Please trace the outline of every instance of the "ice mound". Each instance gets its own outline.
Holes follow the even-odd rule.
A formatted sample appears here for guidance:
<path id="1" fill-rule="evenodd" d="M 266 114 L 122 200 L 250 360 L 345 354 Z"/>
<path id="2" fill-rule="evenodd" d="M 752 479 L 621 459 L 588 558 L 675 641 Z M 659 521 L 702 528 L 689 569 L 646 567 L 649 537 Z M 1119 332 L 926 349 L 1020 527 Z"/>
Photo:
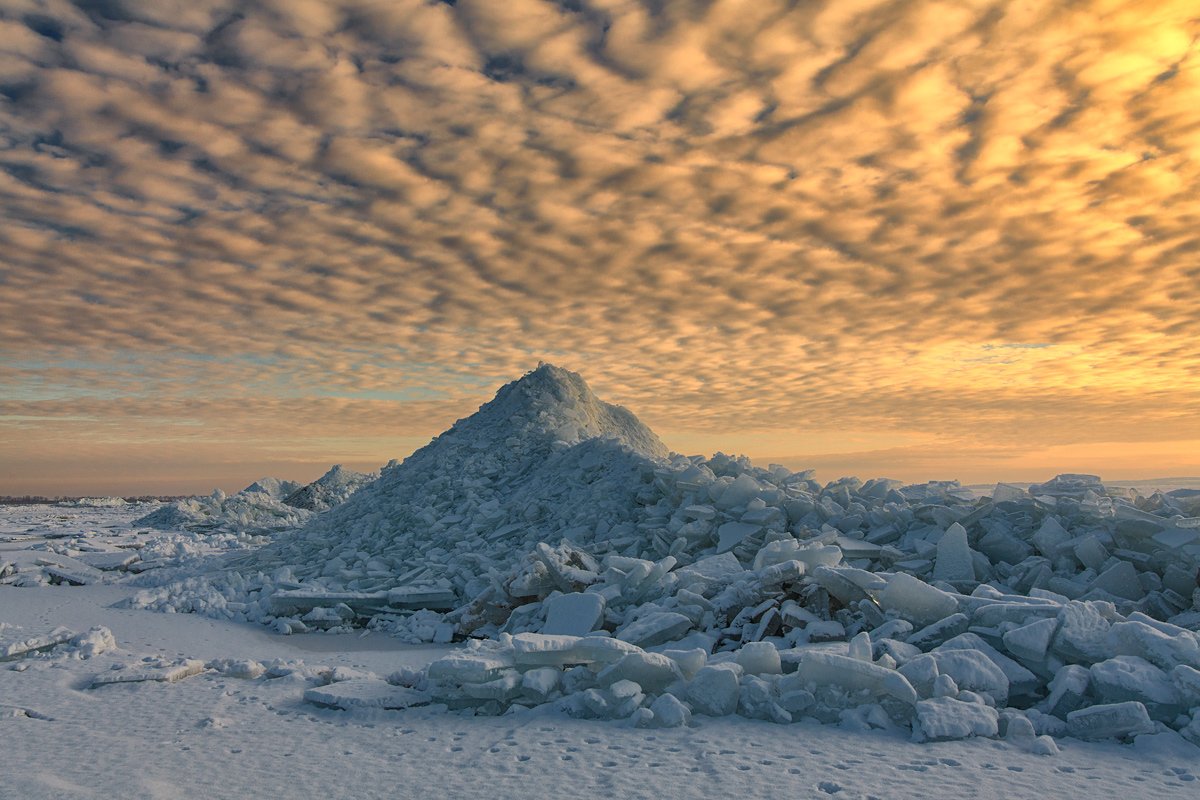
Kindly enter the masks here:
<path id="1" fill-rule="evenodd" d="M 473 640 L 408 683 L 433 701 L 486 714 L 550 702 L 577 716 L 626 719 L 639 726 L 685 724 L 692 714 L 734 714 L 782 723 L 804 717 L 853 727 L 904 728 L 919 740 L 1003 735 L 1037 752 L 1054 752 L 1049 736 L 1132 737 L 1166 727 L 1200 740 L 1200 521 L 1191 495 L 1110 489 L 1094 476 L 1067 475 L 1026 489 L 1002 484 L 982 498 L 950 480 L 905 487 L 895 481 L 846 478 L 821 486 L 810 475 L 718 454 L 711 459 L 673 455 L 634 416 L 595 398 L 579 375 L 546 365 L 501 389 L 496 398 L 338 507 L 218 573 L 140 595 L 137 605 L 269 622 L 282 632 L 367 625 L 418 641 Z"/>
<path id="2" fill-rule="evenodd" d="M 282 498 L 282 502 L 286 505 L 319 513 L 345 502 L 349 497 L 365 486 L 378 479 L 379 473 L 362 473 L 346 469 L 340 464 L 334 466 L 320 478 L 313 482 L 299 488 Z"/>
<path id="3" fill-rule="evenodd" d="M 397 576 L 417 570 L 407 581 L 443 582 L 465 599 L 486 586 L 488 566 L 506 567 L 541 541 L 567 540 L 587 544 L 633 534 L 644 515 L 644 500 L 654 496 L 655 471 L 669 454 L 657 437 L 627 410 L 598 400 L 580 376 L 547 364 L 499 390 L 496 398 L 399 464 L 386 467 L 378 480 L 336 508 L 316 518 L 301 531 L 265 548 L 244 569 L 274 570 L 285 566 L 297 580 L 314 582 L 331 589 L 369 590 L 395 585 Z"/>

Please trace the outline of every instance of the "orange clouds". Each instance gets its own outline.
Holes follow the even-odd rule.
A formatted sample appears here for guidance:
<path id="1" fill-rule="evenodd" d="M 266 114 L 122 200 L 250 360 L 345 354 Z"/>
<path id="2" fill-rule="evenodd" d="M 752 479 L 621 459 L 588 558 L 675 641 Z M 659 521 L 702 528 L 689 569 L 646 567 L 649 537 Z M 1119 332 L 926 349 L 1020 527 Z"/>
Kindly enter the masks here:
<path id="1" fill-rule="evenodd" d="M 923 2 L 717 3 L 392 2 L 104 4 L 86 13 L 68 2 L 20 0 L 0 11 L 0 438 L 0 493 L 20 478 L 39 441 L 79 442 L 117 459 L 124 441 L 174 447 L 175 425 L 257 463 L 298 456 L 311 463 L 399 457 L 542 357 L 582 371 L 599 392 L 631 407 L 677 448 L 727 435 L 761 457 L 926 448 L 916 467 L 863 457 L 859 471 L 958 472 L 971 464 L 934 454 L 1028 450 L 1096 446 L 1127 474 L 1161 472 L 1160 458 L 1119 442 L 1200 440 L 1199 139 L 1200 25 L 1190 3 Z M 377 449 L 345 453 L 370 430 Z M 391 407 L 328 405 L 330 395 Z M 204 453 L 212 475 L 225 468 L 215 449 Z M 52 492 L 54 469 L 47 461 L 38 485 Z M 862 440 L 839 450 L 843 430 Z M 185 474 L 181 448 L 168 461 Z"/>

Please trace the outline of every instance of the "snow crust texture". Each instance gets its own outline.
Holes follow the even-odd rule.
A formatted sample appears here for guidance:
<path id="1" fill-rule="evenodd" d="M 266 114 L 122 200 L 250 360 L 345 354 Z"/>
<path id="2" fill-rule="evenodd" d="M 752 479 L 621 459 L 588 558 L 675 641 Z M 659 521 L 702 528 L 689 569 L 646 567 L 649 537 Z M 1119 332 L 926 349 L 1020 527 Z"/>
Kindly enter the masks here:
<path id="1" fill-rule="evenodd" d="M 579 717 L 622 718 L 637 726 L 683 725 L 695 714 L 742 716 L 785 723 L 803 719 L 908 731 L 916 741 L 1003 735 L 1035 752 L 1054 752 L 1053 737 L 1125 738 L 1168 729 L 1200 742 L 1200 591 L 1200 496 L 1186 491 L 1141 496 L 1086 475 L 1064 475 L 1027 489 L 1002 484 L 982 498 L 951 480 L 906 487 L 895 481 L 846 478 L 821 486 L 806 472 L 756 467 L 744 458 L 675 456 L 629 412 L 598 400 L 578 375 L 547 365 L 500 389 L 495 399 L 332 510 L 259 549 L 178 583 L 145 589 L 133 600 L 136 606 L 266 622 L 284 632 L 369 626 L 414 641 L 469 640 L 468 647 L 394 683 L 415 693 L 358 687 L 359 698 L 402 697 L 407 704 L 438 703 L 487 715 L 548 703 Z"/>

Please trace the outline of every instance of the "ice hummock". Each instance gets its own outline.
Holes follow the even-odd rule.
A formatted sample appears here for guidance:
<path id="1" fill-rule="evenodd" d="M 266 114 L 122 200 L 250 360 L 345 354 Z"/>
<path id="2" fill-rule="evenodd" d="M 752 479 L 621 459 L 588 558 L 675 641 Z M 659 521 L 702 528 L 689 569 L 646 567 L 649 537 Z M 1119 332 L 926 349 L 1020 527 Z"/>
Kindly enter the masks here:
<path id="1" fill-rule="evenodd" d="M 562 538 L 585 544 L 612 537 L 613 531 L 633 533 L 642 516 L 643 496 L 652 492 L 656 469 L 664 463 L 670 451 L 631 412 L 598 399 L 579 375 L 545 364 L 524 377 L 501 388 L 494 399 L 400 463 L 384 469 L 380 478 L 338 507 L 318 517 L 297 534 L 263 549 L 249 566 L 260 569 L 289 568 L 296 577 L 354 589 L 382 586 L 417 564 L 425 567 L 420 579 L 445 582 L 466 596 L 468 584 L 482 580 L 488 564 L 505 564 L 540 541 L 555 542 Z"/>

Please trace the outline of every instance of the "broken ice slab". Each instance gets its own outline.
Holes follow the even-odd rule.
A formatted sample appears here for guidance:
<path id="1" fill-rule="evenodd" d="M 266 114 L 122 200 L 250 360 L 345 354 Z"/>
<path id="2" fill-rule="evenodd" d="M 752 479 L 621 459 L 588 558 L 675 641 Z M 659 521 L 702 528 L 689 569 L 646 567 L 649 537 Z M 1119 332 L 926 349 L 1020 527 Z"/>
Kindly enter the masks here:
<path id="1" fill-rule="evenodd" d="M 1056 617 L 1038 620 L 1009 630 L 1003 634 L 1003 642 L 1006 649 L 1015 656 L 1024 660 L 1040 664 L 1044 660 L 1051 641 L 1058 628 L 1059 623 Z"/>
<path id="2" fill-rule="evenodd" d="M 657 610 L 626 625 L 615 633 L 614 637 L 639 647 L 652 647 L 676 640 L 688 632 L 692 626 L 692 621 L 680 613 Z"/>
<path id="3" fill-rule="evenodd" d="M 279 591 L 270 596 L 270 612 L 276 616 L 287 616 L 306 613 L 317 608 L 333 607 L 343 603 L 355 611 L 364 610 L 374 610 L 389 604 L 390 591 L 364 592 L 337 592 L 303 589 Z"/>
<path id="4" fill-rule="evenodd" d="M 767 642 L 755 641 L 746 644 L 737 651 L 735 661 L 742 667 L 746 674 L 756 675 L 767 674 L 780 674 L 782 670 L 780 655 L 775 646 Z"/>
<path id="5" fill-rule="evenodd" d="M 666 728 L 683 727 L 690 723 L 691 713 L 685 704 L 677 698 L 669 694 L 662 694 L 650 706 L 649 710 L 654 714 L 649 726 Z"/>
<path id="6" fill-rule="evenodd" d="M 569 593 L 550 597 L 544 603 L 546 610 L 546 621 L 541 632 L 550 635 L 565 635 L 582 636 L 596 629 L 602 621 L 605 608 L 604 598 L 596 593 Z"/>
<path id="7" fill-rule="evenodd" d="M 1058 616 L 1060 626 L 1051 646 L 1052 650 L 1065 660 L 1071 662 L 1093 663 L 1107 658 L 1111 650 L 1108 639 L 1111 623 L 1101 614 L 1097 604 L 1089 602 L 1073 601 L 1059 609 Z"/>
<path id="8" fill-rule="evenodd" d="M 1029 539 L 1032 543 L 1044 557 L 1053 559 L 1059 555 L 1060 548 L 1068 545 L 1072 538 L 1070 534 L 1054 516 L 1047 516 L 1040 527 Z"/>
<path id="9" fill-rule="evenodd" d="M 714 508 L 708 505 L 692 505 L 682 509 L 685 516 L 691 519 L 700 520 L 709 520 L 715 517 L 717 512 Z"/>
<path id="10" fill-rule="evenodd" d="M 387 593 L 387 603 L 396 608 L 408 610 L 414 610 L 425 609 L 437 611 L 446 611 L 454 609 L 457 604 L 457 596 L 454 591 L 440 587 L 403 586 L 390 589 Z"/>
<path id="11" fill-rule="evenodd" d="M 975 633 L 969 632 L 957 636 L 947 641 L 938 647 L 938 651 L 965 650 L 981 653 L 1000 669 L 1008 680 L 1010 697 L 1035 697 L 1039 695 L 1040 680 L 1033 672 L 997 650 Z"/>
<path id="12" fill-rule="evenodd" d="M 1003 670 L 983 653 L 976 650 L 943 650 L 929 653 L 916 657 L 900 667 L 900 672 L 925 696 L 931 695 L 933 687 L 924 682 L 929 675 L 945 674 L 953 678 L 958 688 L 988 695 L 996 705 L 1001 707 L 1007 704 L 1010 686 L 1009 681 Z M 937 669 L 929 670 L 930 661 Z"/>
<path id="13" fill-rule="evenodd" d="M 1129 621 L 1117 622 L 1111 626 L 1108 639 L 1113 655 L 1137 655 L 1165 670 L 1170 670 L 1175 664 L 1184 664 L 1200 670 L 1200 637 L 1188 630 L 1147 618 L 1132 619 L 1139 614 L 1134 613 Z"/>
<path id="14" fill-rule="evenodd" d="M 763 587 L 774 587 L 798 580 L 806 573 L 805 563 L 797 560 L 791 560 L 770 565 L 756 571 L 756 576 Z"/>
<path id="15" fill-rule="evenodd" d="M 1155 534 L 1150 538 L 1161 546 L 1172 550 L 1181 548 L 1200 539 L 1200 532 L 1193 527 L 1172 527 Z"/>
<path id="16" fill-rule="evenodd" d="M 108 552 L 88 552 L 77 555 L 75 559 L 93 568 L 105 571 L 119 570 L 127 567 L 140 559 L 138 553 L 123 550 Z"/>
<path id="17" fill-rule="evenodd" d="M 141 666 L 102 673 L 94 677 L 89 688 L 97 688 L 101 686 L 122 683 L 147 682 L 174 682 L 200 674 L 205 668 L 204 662 L 197 660 L 184 660 L 173 664 L 162 666 Z"/>
<path id="18" fill-rule="evenodd" d="M 813 580 L 832 596 L 845 605 L 856 604 L 862 600 L 872 600 L 862 586 L 851 578 L 849 574 L 852 568 L 838 568 L 823 566 L 818 566 L 812 573 Z"/>
<path id="19" fill-rule="evenodd" d="M 1092 588 L 1100 589 L 1119 598 L 1135 601 L 1142 599 L 1146 594 L 1139 581 L 1137 569 L 1130 563 L 1126 561 L 1118 561 L 1111 566 L 1094 579 L 1091 584 Z"/>
<path id="20" fill-rule="evenodd" d="M 1010 502 L 1020 502 L 1028 499 L 1030 495 L 1025 489 L 1015 485 L 1003 483 L 997 483 L 992 493 L 991 498 L 993 503 Z"/>
<path id="21" fill-rule="evenodd" d="M 522 676 L 514 669 L 505 671 L 498 677 L 490 681 L 479 684 L 465 683 L 450 692 L 446 695 L 447 699 L 454 699 L 454 694 L 460 694 L 472 700 L 510 702 L 516 698 L 522 691 Z"/>
<path id="22" fill-rule="evenodd" d="M 805 653 L 794 673 L 783 679 L 796 684 L 795 688 L 804 688 L 804 684 L 812 683 L 819 686 L 830 685 L 840 686 L 850 690 L 866 690 L 877 696 L 886 695 L 909 705 L 916 704 L 917 693 L 906 677 L 898 672 L 875 664 L 850 657 L 827 652 L 814 651 Z"/>
<path id="23" fill-rule="evenodd" d="M 1068 735 L 1083 739 L 1123 738 L 1140 734 L 1152 733 L 1156 730 L 1143 703 L 1135 701 L 1126 701 L 1121 703 L 1097 705 L 1067 713 Z"/>
<path id="24" fill-rule="evenodd" d="M 618 661 L 602 670 L 596 677 L 601 686 L 607 687 L 621 680 L 628 680 L 638 684 L 643 690 L 653 693 L 660 693 L 669 685 L 683 679 L 683 674 L 678 664 L 671 658 L 665 655 L 641 652 L 627 654 Z"/>
<path id="25" fill-rule="evenodd" d="M 30 654 L 48 649 L 67 641 L 75 636 L 75 632 L 64 627 L 58 627 L 47 633 L 24 638 L 19 628 L 11 628 L 0 626 L 0 662 L 14 660 L 25 657 Z"/>
<path id="26" fill-rule="evenodd" d="M 378 709 L 401 709 L 429 703 L 431 698 L 427 693 L 404 687 L 392 685 L 381 679 L 357 678 L 320 687 L 311 688 L 305 691 L 303 697 L 305 701 L 320 706 L 349 710 L 361 708 Z"/>
<path id="27" fill-rule="evenodd" d="M 886 610 L 892 611 L 916 625 L 928 625 L 958 612 L 958 603 L 954 596 L 905 573 L 897 573 L 888 580 L 887 586 L 877 595 L 878 603 Z"/>
<path id="28" fill-rule="evenodd" d="M 629 653 L 643 652 L 638 647 L 623 640 L 601 636 L 550 636 L 532 633 L 521 633 L 512 637 L 512 657 L 518 666 L 560 666 L 570 664 L 604 664 L 616 662 Z"/>
<path id="29" fill-rule="evenodd" d="M 937 741 L 963 739 L 971 736 L 994 737 L 998 734 L 998 714 L 996 710 L 982 704 L 962 701 L 948 697 L 920 700 L 916 705 L 916 713 L 913 728 L 913 738 L 918 741 Z"/>
<path id="30" fill-rule="evenodd" d="M 969 600 L 962 601 L 964 605 L 974 605 L 971 615 L 971 624 L 976 627 L 997 628 L 1006 623 L 1020 626 L 1039 619 L 1056 618 L 1060 612 L 1061 604 L 1042 599 L 1022 598 L 1023 602 L 1008 601 L 1007 596 L 1005 600 L 985 602 L 975 604 Z"/>
<path id="31" fill-rule="evenodd" d="M 850 559 L 868 558 L 872 559 L 877 558 L 882 549 L 881 545 L 864 540 L 854 538 L 843 535 L 836 538 L 836 545 L 842 552 L 843 558 Z"/>
<path id="32" fill-rule="evenodd" d="M 932 623 L 910 634 L 905 641 L 923 650 L 931 649 L 954 637 L 966 632 L 969 626 L 969 619 L 965 613 L 954 613 L 949 616 Z"/>
<path id="33" fill-rule="evenodd" d="M 696 712 L 712 716 L 723 716 L 731 714 L 736 710 L 739 697 L 739 681 L 742 671 L 739 665 L 729 663 L 705 665 L 697 673 L 687 687 L 687 698 Z"/>
<path id="34" fill-rule="evenodd" d="M 485 535 L 485 539 L 490 542 L 494 542 L 518 532 L 525 531 L 528 526 L 524 523 L 512 523 L 501 527 Z"/>
<path id="35" fill-rule="evenodd" d="M 707 585 L 717 585 L 732 582 L 746 573 L 745 569 L 732 553 L 726 553 L 700 559 L 690 565 L 677 569 L 674 573 L 677 577 L 678 585 L 685 587 L 695 583 Z"/>
<path id="36" fill-rule="evenodd" d="M 38 554 L 35 562 L 47 574 L 61 581 L 74 585 L 89 585 L 103 580 L 102 571 L 71 557 L 50 553 Z"/>
<path id="37" fill-rule="evenodd" d="M 1090 672 L 1093 692 L 1103 701 L 1112 703 L 1134 700 L 1143 703 L 1152 719 L 1169 723 L 1187 708 L 1180 692 L 1166 672 L 1138 656 L 1122 655 L 1092 665 Z"/>
<path id="38" fill-rule="evenodd" d="M 430 680 L 452 684 L 475 683 L 485 683 L 499 677 L 514 666 L 514 657 L 512 652 L 498 650 L 487 652 L 465 652 L 451 653 L 436 660 L 429 665 L 427 673 Z"/>
<path id="39" fill-rule="evenodd" d="M 974 582 L 976 577 L 966 530 L 956 522 L 948 528 L 937 542 L 936 555 L 933 574 L 934 580 L 943 580 L 956 585 L 961 582 Z"/>
<path id="40" fill-rule="evenodd" d="M 734 521 L 723 523 L 718 529 L 718 540 L 717 553 L 725 553 L 739 544 L 749 536 L 763 529 L 760 525 Z"/>
<path id="41" fill-rule="evenodd" d="M 1086 703 L 1091 681 L 1091 675 L 1088 669 L 1079 665 L 1066 665 L 1058 669 L 1054 677 L 1048 684 L 1049 694 L 1039 705 L 1039 709 L 1058 718 L 1065 719 L 1066 715 L 1078 709 Z"/>

